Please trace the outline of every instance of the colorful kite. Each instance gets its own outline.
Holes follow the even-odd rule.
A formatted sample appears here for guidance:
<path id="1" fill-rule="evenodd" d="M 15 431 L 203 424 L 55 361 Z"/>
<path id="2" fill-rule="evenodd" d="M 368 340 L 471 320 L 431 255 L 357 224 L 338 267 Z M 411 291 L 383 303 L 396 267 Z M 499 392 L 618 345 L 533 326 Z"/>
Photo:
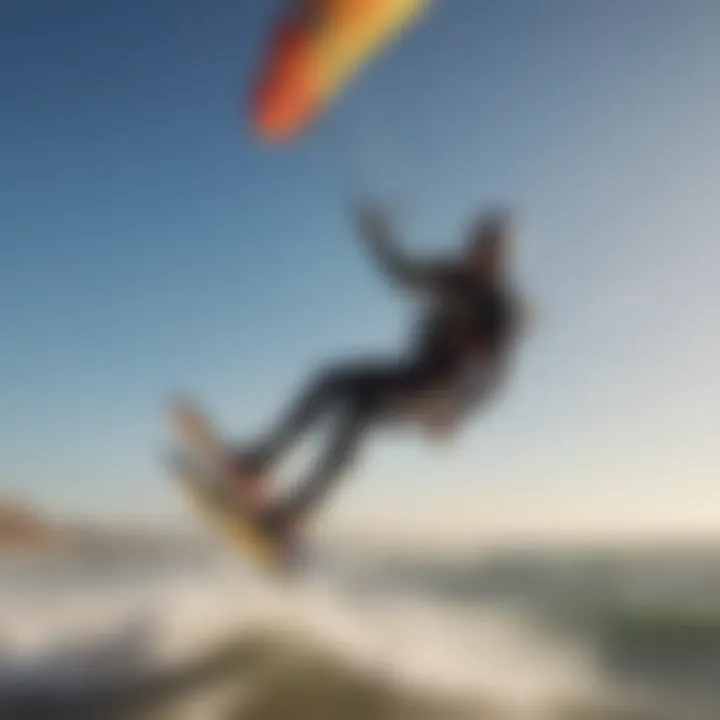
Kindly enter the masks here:
<path id="1" fill-rule="evenodd" d="M 268 52 L 253 93 L 251 105 L 251 122 L 255 131 L 267 141 L 278 142 L 289 140 L 312 123 L 356 72 L 408 25 L 428 8 L 429 0 L 296 0 L 296 6 L 290 16 L 283 17 L 273 31 Z"/>

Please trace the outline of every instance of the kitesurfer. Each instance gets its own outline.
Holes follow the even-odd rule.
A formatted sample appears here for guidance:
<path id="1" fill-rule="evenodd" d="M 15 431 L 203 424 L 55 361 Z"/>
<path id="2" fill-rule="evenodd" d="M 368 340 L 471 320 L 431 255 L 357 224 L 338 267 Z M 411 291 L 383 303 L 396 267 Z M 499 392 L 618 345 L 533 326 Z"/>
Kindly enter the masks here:
<path id="1" fill-rule="evenodd" d="M 413 291 L 429 305 L 414 341 L 404 357 L 336 362 L 316 371 L 290 407 L 258 442 L 237 452 L 238 475 L 249 484 L 259 483 L 302 435 L 321 419 L 332 418 L 329 443 L 309 470 L 285 497 L 262 504 L 257 510 L 266 529 L 283 536 L 291 532 L 296 523 L 313 510 L 347 469 L 362 439 L 383 420 L 401 417 L 409 418 L 432 435 L 447 437 L 500 387 L 518 331 L 519 302 L 508 281 L 510 219 L 503 210 L 485 213 L 474 223 L 457 258 L 424 261 L 407 258 L 400 252 L 394 239 L 387 214 L 369 206 L 355 212 L 360 234 L 384 273 L 399 287 Z"/>

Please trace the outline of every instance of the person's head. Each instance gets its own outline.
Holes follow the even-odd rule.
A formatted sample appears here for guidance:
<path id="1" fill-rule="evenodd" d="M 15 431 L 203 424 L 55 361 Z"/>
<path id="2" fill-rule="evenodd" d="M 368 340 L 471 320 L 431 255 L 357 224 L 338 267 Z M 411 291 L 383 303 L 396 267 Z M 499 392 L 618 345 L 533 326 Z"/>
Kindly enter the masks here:
<path id="1" fill-rule="evenodd" d="M 463 261 L 479 277 L 484 280 L 493 278 L 502 274 L 507 264 L 511 232 L 510 225 L 510 215 L 506 210 L 496 209 L 482 214 L 473 224 L 467 238 L 463 252 Z"/>

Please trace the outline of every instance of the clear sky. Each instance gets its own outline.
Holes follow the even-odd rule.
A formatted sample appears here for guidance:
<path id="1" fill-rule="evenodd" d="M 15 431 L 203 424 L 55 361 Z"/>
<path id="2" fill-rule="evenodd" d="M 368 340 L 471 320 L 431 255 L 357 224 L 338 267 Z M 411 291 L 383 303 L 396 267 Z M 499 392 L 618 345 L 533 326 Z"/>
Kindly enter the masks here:
<path id="1" fill-rule="evenodd" d="M 421 522 L 442 516 L 452 526 L 620 524 L 720 522 L 720 201 L 720 5 L 714 0 L 502 0 L 446 0 L 360 75 L 316 128 L 288 148 L 271 150 L 256 143 L 243 120 L 242 105 L 276 2 L 240 0 L 11 1 L 3 3 L 0 39 L 0 490 L 55 509 L 112 514 L 164 514 L 179 506 L 158 459 L 164 440 L 162 400 L 177 389 L 198 396 L 230 433 L 251 434 L 274 416 L 315 362 L 357 351 L 394 351 L 405 341 L 413 307 L 384 286 L 354 238 L 347 211 L 349 193 L 357 190 L 401 200 L 403 240 L 408 249 L 453 248 L 470 218 L 487 203 L 509 203 L 518 214 L 517 281 L 538 307 L 538 325 L 523 347 L 506 397 L 447 447 L 426 446 L 410 435 L 385 437 L 369 446 L 365 461 L 335 496 L 334 517 L 355 524 Z"/>

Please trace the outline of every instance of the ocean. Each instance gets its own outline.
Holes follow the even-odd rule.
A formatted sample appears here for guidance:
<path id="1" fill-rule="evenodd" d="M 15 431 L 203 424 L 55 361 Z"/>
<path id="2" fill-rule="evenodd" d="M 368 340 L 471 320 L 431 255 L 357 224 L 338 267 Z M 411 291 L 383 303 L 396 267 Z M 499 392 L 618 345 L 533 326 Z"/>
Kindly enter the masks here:
<path id="1" fill-rule="evenodd" d="M 162 552 L 113 550 L 9 557 L 0 562 L 0 716 L 1 720 L 109 718 L 196 720 L 372 719 L 583 720 L 717 720 L 720 716 L 720 543 L 671 543 L 640 547 L 586 548 L 525 546 L 440 553 L 339 548 L 294 582 L 270 581 L 216 546 Z"/>

